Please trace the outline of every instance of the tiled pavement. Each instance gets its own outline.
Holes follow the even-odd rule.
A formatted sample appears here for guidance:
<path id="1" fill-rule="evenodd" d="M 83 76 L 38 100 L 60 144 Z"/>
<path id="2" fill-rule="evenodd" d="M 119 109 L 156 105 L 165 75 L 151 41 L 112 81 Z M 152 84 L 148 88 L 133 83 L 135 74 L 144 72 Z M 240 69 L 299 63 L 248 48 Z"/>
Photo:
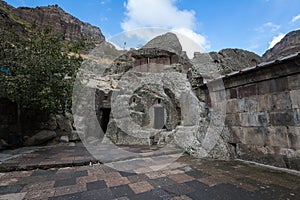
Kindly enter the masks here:
<path id="1" fill-rule="evenodd" d="M 203 159 L 201 160 L 185 155 L 170 163 L 167 167 L 163 168 L 159 160 L 164 160 L 168 157 L 175 157 L 174 154 L 162 155 L 155 155 L 156 161 L 152 162 L 154 158 L 150 156 L 144 159 L 136 158 L 113 162 L 112 163 L 87 165 L 83 162 L 83 166 L 63 167 L 59 165 L 55 168 L 44 170 L 40 169 L 20 171 L 15 171 L 0 173 L 0 200 L 5 199 L 49 199 L 53 200 L 64 199 L 83 199 L 87 200 L 92 199 L 117 199 L 121 200 L 134 199 L 174 199 L 172 200 L 188 199 L 300 199 L 300 176 L 289 174 L 236 161 L 220 161 Z M 70 153 L 70 147 L 62 148 L 58 152 L 49 151 L 37 152 L 26 155 L 27 163 L 31 161 L 38 163 L 39 158 L 35 160 L 36 154 L 40 154 L 40 162 L 46 162 L 41 159 L 43 154 L 50 159 L 54 158 L 57 159 L 61 156 L 58 163 L 62 160 L 67 160 L 67 156 L 74 156 L 71 160 L 75 160 L 80 157 L 84 162 L 90 159 L 83 159 L 84 150 L 78 146 L 73 148 L 74 152 Z M 143 152 L 155 150 L 156 149 L 143 147 L 139 148 L 133 146 L 131 150 L 138 152 Z M 116 170 L 114 166 L 124 165 L 127 171 Z M 18 161 L 25 161 L 22 156 Z M 131 169 L 129 165 L 136 165 Z M 11 163 L 17 159 L 11 159 Z M 124 148 L 129 150 L 130 146 Z"/>

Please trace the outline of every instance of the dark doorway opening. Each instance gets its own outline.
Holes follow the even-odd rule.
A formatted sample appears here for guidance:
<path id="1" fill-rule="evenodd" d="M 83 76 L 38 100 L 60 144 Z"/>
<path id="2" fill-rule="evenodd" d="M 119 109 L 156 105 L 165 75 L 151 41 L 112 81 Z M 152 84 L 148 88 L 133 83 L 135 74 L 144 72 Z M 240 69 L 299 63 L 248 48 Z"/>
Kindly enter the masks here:
<path id="1" fill-rule="evenodd" d="M 100 113 L 102 113 L 100 124 L 101 127 L 104 133 L 106 133 L 108 124 L 109 122 L 111 109 L 109 108 L 101 108 L 100 111 Z"/>
<path id="2" fill-rule="evenodd" d="M 154 107 L 154 129 L 162 129 L 164 127 L 165 123 L 164 120 L 165 122 L 164 117 L 164 108 L 160 106 L 156 106 L 158 107 Z"/>

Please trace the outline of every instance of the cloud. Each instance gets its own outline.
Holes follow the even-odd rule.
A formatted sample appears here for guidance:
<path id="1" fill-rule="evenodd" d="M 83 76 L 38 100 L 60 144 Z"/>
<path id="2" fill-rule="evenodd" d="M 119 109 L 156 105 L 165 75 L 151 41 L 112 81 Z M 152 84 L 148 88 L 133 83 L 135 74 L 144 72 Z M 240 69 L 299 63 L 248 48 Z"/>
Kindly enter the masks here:
<path id="1" fill-rule="evenodd" d="M 109 1 L 111 0 L 101 0 L 100 3 L 100 4 L 104 5 L 111 2 Z"/>
<path id="2" fill-rule="evenodd" d="M 280 43 L 280 40 L 286 35 L 281 33 L 278 35 L 273 37 L 272 41 L 270 42 L 269 43 L 269 48 L 267 49 L 270 49 L 275 46 L 279 41 Z"/>
<path id="3" fill-rule="evenodd" d="M 300 20 L 300 14 L 299 14 L 295 16 L 294 16 L 291 21 L 293 23 L 294 23 L 299 20 Z"/>
<path id="4" fill-rule="evenodd" d="M 281 26 L 272 22 L 268 22 L 259 27 L 255 29 L 256 31 L 264 33 L 262 32 L 275 32 L 281 28 Z"/>
<path id="5" fill-rule="evenodd" d="M 178 32 L 193 40 L 200 46 L 202 50 L 209 47 L 209 45 L 205 37 L 195 31 L 197 22 L 196 17 L 195 11 L 191 10 L 182 10 L 178 8 L 175 4 L 178 0 L 128 0 L 124 5 L 126 9 L 125 16 L 126 16 L 124 20 L 121 24 L 122 29 L 125 31 L 130 31 L 136 29 L 147 27 L 154 27 L 162 29 L 171 31 Z M 147 41 L 158 35 L 153 32 L 143 33 L 138 36 Z M 162 31 L 158 31 L 160 35 Z M 182 48 L 187 51 L 188 49 Z"/>

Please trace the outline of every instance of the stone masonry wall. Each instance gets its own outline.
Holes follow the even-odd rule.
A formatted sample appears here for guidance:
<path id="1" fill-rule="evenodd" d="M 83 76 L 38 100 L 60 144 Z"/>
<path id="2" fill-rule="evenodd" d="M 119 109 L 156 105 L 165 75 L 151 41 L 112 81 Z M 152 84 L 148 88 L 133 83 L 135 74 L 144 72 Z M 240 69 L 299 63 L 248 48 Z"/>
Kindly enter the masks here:
<path id="1" fill-rule="evenodd" d="M 210 87 L 206 85 L 201 86 L 195 90 L 199 99 L 208 103 L 211 112 L 217 112 L 222 105 L 226 105 L 225 125 L 223 136 L 232 147 L 233 154 L 238 158 L 272 165 L 300 170 L 300 54 L 292 57 L 254 67 L 226 76 L 222 77 L 224 83 L 225 91 L 218 88 Z"/>

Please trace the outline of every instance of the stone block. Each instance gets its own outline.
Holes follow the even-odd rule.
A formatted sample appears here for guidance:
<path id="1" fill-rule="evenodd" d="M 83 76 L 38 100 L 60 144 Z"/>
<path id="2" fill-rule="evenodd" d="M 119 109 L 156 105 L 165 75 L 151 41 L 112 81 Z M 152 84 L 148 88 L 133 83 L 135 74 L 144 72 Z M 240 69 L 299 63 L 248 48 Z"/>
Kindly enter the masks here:
<path id="1" fill-rule="evenodd" d="M 294 114 L 294 118 L 295 126 L 296 126 L 300 127 L 300 109 L 293 109 Z"/>
<path id="2" fill-rule="evenodd" d="M 258 93 L 259 95 L 271 93 L 273 90 L 274 92 L 275 84 L 276 86 L 275 81 L 276 80 L 269 80 L 265 81 L 258 83 L 257 87 L 258 89 Z"/>
<path id="3" fill-rule="evenodd" d="M 237 98 L 237 89 L 235 88 L 230 88 L 232 89 L 228 89 L 229 95 L 229 97 L 230 99 Z"/>
<path id="4" fill-rule="evenodd" d="M 239 115 L 240 125 L 246 127 L 252 127 L 267 126 L 269 123 L 269 118 L 268 113 L 264 112 L 256 113 L 258 112 L 250 112 L 248 113 L 240 113 Z"/>
<path id="5" fill-rule="evenodd" d="M 228 127 L 230 133 L 230 137 L 228 137 L 227 142 L 230 143 L 244 143 L 244 135 L 242 131 L 242 128 L 239 126 L 232 126 Z"/>
<path id="6" fill-rule="evenodd" d="M 293 90 L 291 91 L 290 92 L 290 96 L 292 107 L 293 108 L 300 108 L 300 90 Z"/>
<path id="7" fill-rule="evenodd" d="M 257 110 L 258 105 L 257 96 L 253 96 L 245 98 L 244 103 L 244 110 L 247 112 L 256 112 Z"/>
<path id="8" fill-rule="evenodd" d="M 273 126 L 291 126 L 295 125 L 295 123 L 294 112 L 291 110 L 285 110 L 287 111 L 275 112 L 270 113 L 270 121 Z"/>
<path id="9" fill-rule="evenodd" d="M 260 112 L 264 111 L 268 111 L 272 110 L 272 96 L 270 94 L 266 94 L 264 95 L 258 95 L 257 100 L 258 100 L 257 111 Z"/>
<path id="10" fill-rule="evenodd" d="M 257 122 L 259 126 L 268 126 L 270 123 L 269 114 L 266 112 L 261 112 L 263 113 L 258 113 L 257 116 Z"/>
<path id="11" fill-rule="evenodd" d="M 292 108 L 292 103 L 290 99 L 290 93 L 288 92 L 283 92 L 279 93 L 276 93 L 272 94 L 272 101 L 273 109 L 281 110 L 290 109 Z"/>
<path id="12" fill-rule="evenodd" d="M 238 98 L 240 98 L 252 96 L 257 94 L 257 86 L 256 84 L 252 84 L 250 85 L 242 86 L 238 88 Z"/>
<path id="13" fill-rule="evenodd" d="M 274 146 L 282 148 L 288 148 L 289 146 L 289 141 L 287 128 L 284 126 L 271 126 L 273 127 L 268 127 L 268 133 L 269 131 L 268 140 L 268 146 Z"/>
<path id="14" fill-rule="evenodd" d="M 300 74 L 296 74 L 294 75 L 288 76 L 288 88 L 291 90 L 295 90 L 300 89 Z"/>
<path id="15" fill-rule="evenodd" d="M 288 135 L 290 149 L 291 148 L 295 150 L 300 150 L 300 127 L 298 127 L 290 126 L 292 127 L 288 127 Z"/>
<path id="16" fill-rule="evenodd" d="M 240 124 L 239 115 L 237 114 L 227 114 L 225 120 L 225 124 L 228 126 L 239 126 Z"/>
<path id="17" fill-rule="evenodd" d="M 287 91 L 289 89 L 288 86 L 288 78 L 286 77 L 280 77 L 282 78 L 275 79 L 276 86 L 276 90 L 272 92 L 280 92 Z"/>
<path id="18" fill-rule="evenodd" d="M 227 105 L 226 107 L 227 113 L 236 113 L 241 111 L 238 109 L 238 103 L 237 105 L 238 100 L 236 99 L 230 99 L 227 101 Z"/>
<path id="19" fill-rule="evenodd" d="M 265 145 L 268 138 L 267 137 L 268 133 L 267 135 L 268 130 L 266 128 L 262 127 L 257 127 L 259 128 L 253 127 L 247 127 L 242 128 L 242 130 L 244 133 L 244 142 L 245 144 L 263 146 Z"/>
<path id="20" fill-rule="evenodd" d="M 237 99 L 238 112 L 245 112 L 245 99 L 243 98 L 241 99 Z"/>

